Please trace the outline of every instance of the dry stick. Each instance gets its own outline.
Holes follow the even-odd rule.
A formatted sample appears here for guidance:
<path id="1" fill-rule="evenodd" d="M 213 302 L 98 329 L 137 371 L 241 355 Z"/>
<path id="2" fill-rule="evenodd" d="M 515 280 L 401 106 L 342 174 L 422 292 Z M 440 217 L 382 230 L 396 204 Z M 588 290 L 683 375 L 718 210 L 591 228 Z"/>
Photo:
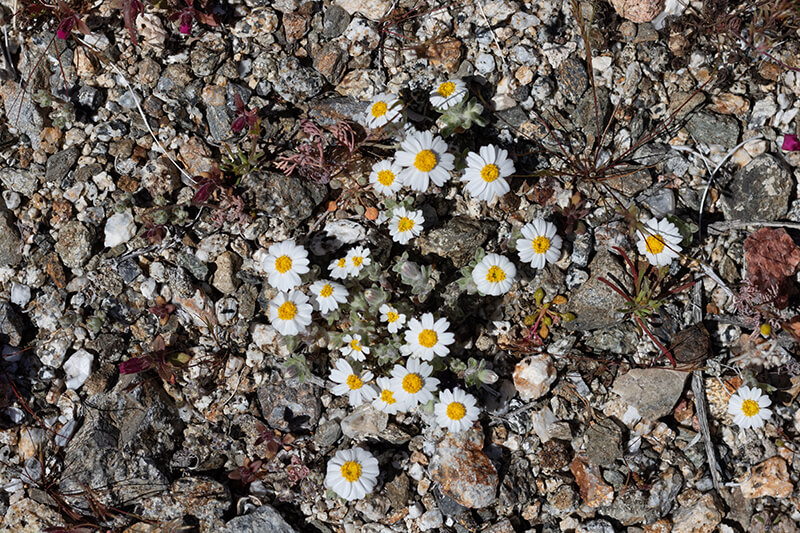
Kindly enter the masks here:
<path id="1" fill-rule="evenodd" d="M 695 406 L 699 427 L 703 440 L 712 480 L 715 490 L 720 491 L 721 477 L 720 470 L 711 436 L 707 412 L 708 410 L 704 382 L 701 370 L 695 370 L 692 374 L 692 389 L 694 393 Z M 702 287 L 700 283 L 696 283 L 693 288 L 692 309 L 692 321 L 696 324 L 700 322 L 702 318 Z"/>
<path id="2" fill-rule="evenodd" d="M 734 229 L 743 229 L 751 227 L 781 227 L 800 230 L 800 223 L 786 222 L 752 221 L 721 221 L 708 225 L 709 233 L 718 235 Z"/>

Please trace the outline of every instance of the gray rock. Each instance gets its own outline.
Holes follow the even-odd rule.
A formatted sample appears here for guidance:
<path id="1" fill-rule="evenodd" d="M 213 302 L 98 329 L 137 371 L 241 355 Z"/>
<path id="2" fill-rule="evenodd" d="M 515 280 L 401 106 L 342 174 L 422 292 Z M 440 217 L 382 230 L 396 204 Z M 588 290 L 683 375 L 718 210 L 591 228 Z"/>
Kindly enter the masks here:
<path id="1" fill-rule="evenodd" d="M 342 420 L 341 425 L 342 433 L 348 437 L 355 439 L 366 437 L 373 437 L 377 436 L 386 429 L 388 421 L 388 415 L 385 413 L 374 408 L 371 404 L 367 403 L 360 406 Z"/>
<path id="2" fill-rule="evenodd" d="M 33 101 L 29 90 L 24 90 L 18 83 L 11 81 L 4 81 L 0 86 L 0 97 L 2 97 L 5 109 L 5 115 L 10 125 L 28 137 L 32 148 L 38 150 L 40 143 L 40 133 L 43 126 L 43 118 Z"/>
<path id="3" fill-rule="evenodd" d="M 675 503 L 675 499 L 682 489 L 684 480 L 682 474 L 674 467 L 670 467 L 662 473 L 660 479 L 652 486 L 647 506 L 655 511 L 659 518 L 667 515 L 672 509 Z"/>
<path id="4" fill-rule="evenodd" d="M 231 113 L 227 106 L 206 106 L 206 117 L 209 128 L 209 132 L 214 140 L 221 141 L 228 138 L 232 135 L 231 124 Z"/>
<path id="5" fill-rule="evenodd" d="M 84 107 L 84 111 L 96 112 L 99 108 L 104 98 L 103 94 L 99 88 L 86 85 L 82 85 L 79 90 L 77 95 L 77 99 L 80 105 Z"/>
<path id="6" fill-rule="evenodd" d="M 605 184 L 619 192 L 626 197 L 631 198 L 635 195 L 644 190 L 652 184 L 652 178 L 648 169 L 643 169 L 632 173 L 623 177 L 616 177 L 605 180 Z"/>
<path id="7" fill-rule="evenodd" d="M 575 530 L 576 533 L 615 533 L 614 526 L 609 521 L 602 519 L 595 519 L 578 525 Z"/>
<path id="8" fill-rule="evenodd" d="M 5 213 L 0 209 L 0 266 L 5 267 L 13 267 L 17 265 L 21 262 L 23 257 L 21 251 L 21 240 L 19 234 L 19 230 L 10 223 Z"/>
<path id="9" fill-rule="evenodd" d="M 338 5 L 334 5 L 324 11 L 322 35 L 324 39 L 332 39 L 343 34 L 350 22 L 351 18 L 347 11 Z"/>
<path id="10" fill-rule="evenodd" d="M 676 206 L 676 202 L 675 195 L 672 189 L 662 188 L 651 195 L 644 198 L 643 202 L 648 209 L 650 210 L 654 217 L 661 218 L 674 213 Z"/>
<path id="11" fill-rule="evenodd" d="M 587 229 L 584 233 L 576 235 L 573 244 L 572 254 L 571 256 L 572 264 L 577 267 L 585 267 L 588 265 L 590 255 L 593 250 L 593 237 L 590 229 Z"/>
<path id="12" fill-rule="evenodd" d="M 590 425 L 586 432 L 586 454 L 589 461 L 594 464 L 600 466 L 607 466 L 615 463 L 617 459 L 622 458 L 622 429 L 612 420 L 608 418 L 597 421 L 597 423 Z"/>
<path id="13" fill-rule="evenodd" d="M 709 532 L 714 531 L 723 518 L 724 507 L 719 497 L 713 491 L 703 494 L 694 489 L 690 489 L 677 497 L 680 507 L 672 513 L 673 533 L 686 533 Z"/>
<path id="14" fill-rule="evenodd" d="M 606 251 L 600 251 L 589 265 L 591 275 L 589 279 L 575 291 L 568 303 L 568 310 L 576 315 L 576 319 L 565 324 L 569 330 L 587 331 L 607 327 L 618 323 L 625 318 L 622 314 L 616 311 L 624 305 L 626 300 L 597 278 L 602 277 L 611 280 L 610 275 L 615 277 L 624 283 L 629 290 L 630 286 L 629 277 L 618 260 Z"/>
<path id="15" fill-rule="evenodd" d="M 121 262 L 117 265 L 117 271 L 125 283 L 129 284 L 141 275 L 142 271 L 135 259 L 131 258 L 132 259 L 127 259 Z"/>
<path id="16" fill-rule="evenodd" d="M 47 160 L 45 178 L 47 183 L 51 184 L 55 184 L 65 177 L 75 164 L 80 154 L 77 147 L 73 146 L 50 156 Z"/>
<path id="17" fill-rule="evenodd" d="M 191 51 L 190 60 L 192 71 L 196 77 L 202 77 L 211 75 L 223 60 L 225 56 L 216 51 L 204 46 L 197 46 Z"/>
<path id="18" fill-rule="evenodd" d="M 424 233 L 417 238 L 422 254 L 435 254 L 452 260 L 455 267 L 460 268 L 466 265 L 473 259 L 476 249 L 484 243 L 491 232 L 495 230 L 498 225 L 493 221 L 480 221 L 461 216 L 457 216 L 446 222 L 443 226 Z"/>
<path id="19" fill-rule="evenodd" d="M 636 489 L 621 490 L 611 505 L 603 509 L 602 513 L 626 526 L 643 523 L 649 523 L 654 522 L 657 518 L 655 511 L 648 506 L 648 496 L 646 492 Z"/>
<path id="20" fill-rule="evenodd" d="M 253 172 L 243 178 L 241 184 L 245 201 L 257 210 L 267 215 L 281 220 L 290 229 L 296 228 L 312 215 L 315 208 L 324 200 L 326 193 L 326 188 L 321 185 L 294 177 L 290 177 L 268 172 L 263 173 Z"/>
<path id="21" fill-rule="evenodd" d="M 31 170 L 22 170 L 11 168 L 0 169 L 0 180 L 7 189 L 28 197 L 38 190 L 38 180 Z"/>
<path id="22" fill-rule="evenodd" d="M 92 247 L 93 234 L 88 228 L 78 221 L 73 220 L 66 223 L 59 232 L 57 240 L 55 244 L 55 249 L 64 265 L 70 268 L 80 268 L 92 255 Z"/>
<path id="23" fill-rule="evenodd" d="M 574 57 L 567 57 L 555 70 L 555 75 L 559 89 L 569 101 L 577 102 L 588 88 L 589 82 L 588 76 L 583 62 Z"/>
<path id="24" fill-rule="evenodd" d="M 313 436 L 313 440 L 318 447 L 325 448 L 333 445 L 338 440 L 342 433 L 340 423 L 335 420 L 327 420 L 319 425 Z"/>
<path id="25" fill-rule="evenodd" d="M 726 150 L 732 149 L 737 144 L 740 131 L 739 122 L 733 117 L 702 111 L 692 115 L 686 123 L 686 127 L 689 132 L 697 142 L 712 145 L 720 145 Z"/>
<path id="26" fill-rule="evenodd" d="M 204 281 L 208 275 L 208 266 L 197 258 L 194 254 L 187 252 L 183 252 L 178 255 L 177 260 L 178 265 L 187 270 L 193 277 L 199 281 Z"/>
<path id="27" fill-rule="evenodd" d="M 240 281 L 235 277 L 241 264 L 241 258 L 233 252 L 228 251 L 219 255 L 216 260 L 216 270 L 213 278 L 212 285 L 218 290 L 224 294 L 229 295 L 235 293 Z"/>
<path id="28" fill-rule="evenodd" d="M 316 122 L 323 126 L 331 126 L 340 121 L 347 120 L 351 120 L 365 111 L 365 104 L 347 96 L 325 98 L 314 102 L 310 105 L 309 117 Z"/>
<path id="29" fill-rule="evenodd" d="M 637 409 L 642 418 L 649 420 L 656 420 L 670 413 L 683 392 L 685 381 L 689 374 L 664 368 L 652 368 L 648 369 L 634 369 L 615 379 L 612 390 L 621 397 L 628 405 Z"/>
<path id="30" fill-rule="evenodd" d="M 751 161 L 737 172 L 724 187 L 720 202 L 725 218 L 729 220 L 755 221 L 760 220 L 771 221 L 783 218 L 788 211 L 788 202 L 795 185 L 790 173 L 777 158 L 769 154 L 762 154 Z"/>
<path id="31" fill-rule="evenodd" d="M 321 92 L 325 84 L 325 78 L 318 72 L 312 68 L 302 66 L 297 58 L 293 57 L 288 57 L 281 60 L 279 67 L 279 77 L 275 82 L 275 89 L 283 98 L 292 103 L 297 104 L 309 100 Z"/>
<path id="32" fill-rule="evenodd" d="M 432 479 L 439 483 L 443 493 L 465 507 L 477 509 L 487 507 L 495 500 L 498 483 L 498 476 L 495 467 L 483 451 L 483 431 L 475 429 L 471 429 L 457 434 L 449 434 L 438 446 L 435 454 L 431 460 L 429 469 Z"/>
<path id="33" fill-rule="evenodd" d="M 288 383 L 279 372 L 273 372 L 269 380 L 257 388 L 257 394 L 263 417 L 271 427 L 286 431 L 298 427 L 313 429 L 317 424 L 321 415 L 320 388 L 309 382 L 300 383 L 296 381 Z"/>
<path id="34" fill-rule="evenodd" d="M 249 514 L 237 517 L 232 519 L 219 530 L 220 533 L 296 533 L 296 530 L 289 525 L 274 508 L 268 505 L 263 505 L 255 511 Z"/>
<path id="35" fill-rule="evenodd" d="M 4 300 L 0 300 L 0 341 L 1 341 L 13 346 L 20 346 L 22 342 L 22 337 L 25 327 L 25 323 L 22 316 L 17 313 L 11 304 Z"/>

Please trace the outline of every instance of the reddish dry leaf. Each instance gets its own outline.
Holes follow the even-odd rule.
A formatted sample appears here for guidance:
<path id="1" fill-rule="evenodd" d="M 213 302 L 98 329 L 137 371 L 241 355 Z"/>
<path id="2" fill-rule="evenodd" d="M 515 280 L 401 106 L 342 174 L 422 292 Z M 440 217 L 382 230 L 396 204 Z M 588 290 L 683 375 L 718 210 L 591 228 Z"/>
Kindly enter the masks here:
<path id="1" fill-rule="evenodd" d="M 365 214 L 365 218 L 372 221 L 376 220 L 378 218 L 379 214 L 378 210 L 374 207 L 370 207 L 366 209 Z"/>
<path id="2" fill-rule="evenodd" d="M 794 275 L 800 262 L 800 249 L 784 229 L 763 228 L 748 236 L 745 241 L 744 247 L 748 281 L 756 288 L 765 293 L 774 287 L 778 289 L 778 297 L 775 305 L 781 309 L 787 304 L 791 285 L 790 277 Z"/>

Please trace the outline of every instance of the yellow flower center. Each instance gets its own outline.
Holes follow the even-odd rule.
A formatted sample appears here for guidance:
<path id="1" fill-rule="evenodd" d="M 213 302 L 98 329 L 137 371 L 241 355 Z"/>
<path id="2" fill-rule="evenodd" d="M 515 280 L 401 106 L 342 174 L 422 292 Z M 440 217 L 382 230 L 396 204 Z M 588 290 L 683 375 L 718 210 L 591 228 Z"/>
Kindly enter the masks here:
<path id="1" fill-rule="evenodd" d="M 405 391 L 410 394 L 414 394 L 418 392 L 422 387 L 423 383 L 422 378 L 418 374 L 414 373 L 409 373 L 403 378 L 402 382 L 402 386 Z"/>
<path id="2" fill-rule="evenodd" d="M 437 164 L 437 158 L 435 153 L 431 150 L 426 149 L 419 152 L 416 156 L 414 161 L 414 165 L 419 171 L 424 172 L 429 172 L 435 168 Z"/>
<path id="3" fill-rule="evenodd" d="M 539 236 L 532 241 L 532 247 L 534 251 L 538 254 L 542 254 L 546 252 L 550 247 L 550 239 L 543 236 Z"/>
<path id="4" fill-rule="evenodd" d="M 362 348 L 359 341 L 357 339 L 353 339 L 350 343 L 350 346 L 352 350 L 359 351 L 359 353 L 362 349 Z"/>
<path id="5" fill-rule="evenodd" d="M 455 92 L 456 88 L 455 84 L 449 81 L 443 83 L 439 85 L 437 91 L 440 96 L 444 98 L 448 98 L 450 96 Z"/>
<path id="6" fill-rule="evenodd" d="M 365 259 L 361 256 L 354 256 L 352 260 L 354 265 L 354 266 L 358 267 L 361 266 L 364 260 Z"/>
<path id="7" fill-rule="evenodd" d="M 491 283 L 497 283 L 506 279 L 506 275 L 502 269 L 497 266 L 491 266 L 488 271 L 485 279 Z"/>
<path id="8" fill-rule="evenodd" d="M 390 170 L 382 170 L 377 173 L 377 181 L 382 185 L 388 187 L 392 185 L 395 180 L 395 174 Z"/>
<path id="9" fill-rule="evenodd" d="M 760 410 L 760 408 L 757 402 L 751 399 L 747 399 L 742 402 L 742 412 L 746 415 L 744 416 L 750 417 L 754 416 L 758 414 Z"/>
<path id="10" fill-rule="evenodd" d="M 415 222 L 411 219 L 407 217 L 401 217 L 398 224 L 398 231 L 403 232 L 409 231 L 414 228 Z"/>
<path id="11" fill-rule="evenodd" d="M 321 297 L 326 298 L 330 297 L 333 293 L 333 289 L 331 285 L 329 284 L 325 284 L 322 288 L 319 293 Z"/>
<path id="12" fill-rule="evenodd" d="M 388 313 L 387 311 L 387 319 L 389 323 L 393 323 L 399 319 L 399 315 L 397 312 L 393 311 L 389 311 Z"/>
<path id="13" fill-rule="evenodd" d="M 761 334 L 766 337 L 770 336 L 772 332 L 772 328 L 770 324 L 766 323 L 761 325 L 759 329 Z"/>
<path id="14" fill-rule="evenodd" d="M 295 317 L 297 313 L 297 309 L 296 305 L 292 302 L 286 300 L 278 309 L 278 315 L 279 319 L 284 321 L 291 320 Z"/>
<path id="15" fill-rule="evenodd" d="M 447 406 L 446 413 L 447 417 L 452 420 L 459 420 L 463 418 L 466 414 L 466 409 L 464 405 L 459 402 L 452 402 Z"/>
<path id="16" fill-rule="evenodd" d="M 376 118 L 380 117 L 386 114 L 388 110 L 388 107 L 386 103 L 382 101 L 379 101 L 372 105 L 371 112 L 372 116 Z"/>
<path id="17" fill-rule="evenodd" d="M 341 470 L 342 477 L 347 481 L 352 483 L 358 480 L 361 476 L 362 469 L 360 464 L 354 461 L 347 461 L 342 465 Z"/>
<path id="18" fill-rule="evenodd" d="M 346 258 L 342 258 L 338 260 L 337 265 L 338 268 L 345 268 L 346 264 Z"/>
<path id="19" fill-rule="evenodd" d="M 646 247 L 647 251 L 653 254 L 659 254 L 665 249 L 665 244 L 662 236 L 657 234 L 646 237 Z"/>
<path id="20" fill-rule="evenodd" d="M 393 392 L 391 390 L 385 389 L 381 392 L 380 398 L 381 400 L 390 405 L 396 403 Z"/>
<path id="21" fill-rule="evenodd" d="M 424 347 L 428 348 L 432 348 L 436 344 L 438 340 L 438 336 L 436 332 L 430 329 L 423 329 L 419 334 L 418 339 L 419 343 Z"/>
<path id="22" fill-rule="evenodd" d="M 496 165 L 492 164 L 487 164 L 482 168 L 481 173 L 481 178 L 486 182 L 490 183 L 496 180 L 499 176 L 499 169 Z"/>
<path id="23" fill-rule="evenodd" d="M 363 382 L 358 375 L 352 374 L 347 377 L 346 383 L 351 390 L 355 390 L 359 389 L 363 386 Z"/>
<path id="24" fill-rule="evenodd" d="M 276 259 L 275 264 L 275 269 L 279 272 L 283 274 L 290 270 L 292 266 L 292 262 L 291 258 L 286 255 L 283 255 Z"/>

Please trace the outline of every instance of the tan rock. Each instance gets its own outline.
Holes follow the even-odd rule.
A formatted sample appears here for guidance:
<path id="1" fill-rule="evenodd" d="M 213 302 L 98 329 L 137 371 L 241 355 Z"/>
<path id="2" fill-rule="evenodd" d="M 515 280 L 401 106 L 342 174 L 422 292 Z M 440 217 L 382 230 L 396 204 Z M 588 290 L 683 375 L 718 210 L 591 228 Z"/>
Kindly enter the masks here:
<path id="1" fill-rule="evenodd" d="M 712 533 L 723 518 L 723 507 L 718 497 L 712 493 L 703 494 L 692 488 L 678 496 L 677 500 L 680 506 L 673 514 L 673 533 Z"/>
<path id="2" fill-rule="evenodd" d="M 793 492 L 793 486 L 789 478 L 786 462 L 783 458 L 776 456 L 761 462 L 751 470 L 750 475 L 740 487 L 744 498 L 749 499 L 759 498 L 765 496 L 769 496 L 777 498 L 786 498 Z"/>
<path id="3" fill-rule="evenodd" d="M 456 434 L 449 434 L 440 444 L 431 462 L 430 471 L 431 477 L 441 485 L 442 492 L 464 506 L 471 508 L 480 508 L 487 507 L 495 500 L 498 481 L 497 470 L 483 451 L 483 432 L 479 429 L 472 429 Z"/>
<path id="4" fill-rule="evenodd" d="M 663 0 L 610 0 L 612 5 L 617 13 L 622 17 L 636 23 L 651 22 L 663 9 Z"/>
<path id="5" fill-rule="evenodd" d="M 579 488 L 581 499 L 590 507 L 595 508 L 611 504 L 614 499 L 614 489 L 604 481 L 601 475 L 599 468 L 589 463 L 585 458 L 578 456 L 572 462 L 570 469 L 574 476 Z"/>

